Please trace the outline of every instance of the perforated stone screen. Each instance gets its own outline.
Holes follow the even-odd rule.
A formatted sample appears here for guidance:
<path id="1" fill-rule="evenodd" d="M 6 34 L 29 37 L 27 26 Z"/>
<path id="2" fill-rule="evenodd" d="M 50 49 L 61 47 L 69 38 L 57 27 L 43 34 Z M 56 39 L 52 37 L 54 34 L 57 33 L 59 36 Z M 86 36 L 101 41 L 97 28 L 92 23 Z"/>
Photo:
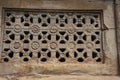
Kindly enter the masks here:
<path id="1" fill-rule="evenodd" d="M 102 24 L 101 20 L 102 14 L 101 16 L 101 11 L 90 11 L 70 10 L 25 10 L 18 10 L 6 9 L 4 12 L 4 19 L 3 21 L 4 25 L 2 29 L 2 53 L 1 55 L 3 62 L 12 62 L 23 61 L 27 62 L 28 61 L 33 60 L 41 62 L 68 62 L 72 63 L 79 62 L 103 62 L 102 43 L 102 28 L 101 30 Z"/>

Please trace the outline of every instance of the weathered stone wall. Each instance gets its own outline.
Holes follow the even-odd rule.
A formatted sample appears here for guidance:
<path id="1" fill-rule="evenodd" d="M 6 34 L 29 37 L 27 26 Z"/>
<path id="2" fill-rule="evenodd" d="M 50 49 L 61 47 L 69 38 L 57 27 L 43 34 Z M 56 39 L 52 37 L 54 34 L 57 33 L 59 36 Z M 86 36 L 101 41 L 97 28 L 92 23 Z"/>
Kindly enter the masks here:
<path id="1" fill-rule="evenodd" d="M 0 0 L 0 17 L 1 19 L 2 13 L 2 9 L 5 8 L 16 8 L 41 9 L 66 9 L 89 10 L 103 10 L 103 17 L 104 21 L 103 22 L 104 24 L 103 28 L 107 28 L 107 30 L 104 30 L 103 33 L 103 46 L 105 57 L 105 63 L 103 64 L 96 64 L 92 63 L 88 64 L 84 63 L 76 64 L 67 64 L 61 63 L 55 64 L 37 63 L 33 61 L 34 62 L 30 62 L 24 63 L 26 62 L 20 63 L 19 62 L 13 63 L 3 63 L 1 60 L 0 65 L 0 75 L 4 77 L 2 78 L 0 78 L 0 80 L 23 80 L 28 80 L 26 79 L 35 80 L 41 79 L 39 80 L 52 80 L 62 78 L 59 80 L 64 80 L 68 79 L 73 80 L 92 80 L 93 78 L 93 76 L 88 76 L 88 78 L 84 78 L 87 76 L 74 76 L 70 77 L 70 76 L 67 77 L 63 75 L 64 76 L 52 76 L 55 75 L 63 74 L 68 75 L 79 75 L 86 74 L 103 75 L 116 75 L 117 73 L 117 55 L 116 40 L 115 27 L 114 18 L 114 14 L 113 1 L 111 0 Z M 119 78 L 115 77 L 110 77 L 109 79 L 109 76 L 107 77 L 99 76 L 101 77 L 96 77 L 96 80 L 103 80 L 103 77 L 104 79 L 105 80 L 119 80 Z M 120 41 L 118 37 L 118 50 L 120 47 Z M 117 4 L 119 5 L 117 7 L 119 8 L 120 5 L 120 1 L 118 0 Z M 118 29 L 118 35 L 120 38 L 120 32 L 119 34 L 120 27 Z M 118 14 L 120 17 L 120 8 L 119 10 L 118 8 Z M 1 27 L 3 25 L 4 25 L 0 19 Z M 25 76 L 26 74 L 26 78 L 21 76 Z M 2 48 L 1 46 L 0 50 Z M 48 74 L 50 75 L 45 75 Z M 119 21 L 119 22 L 120 23 L 120 20 Z M 118 25 L 120 26 L 120 24 Z M 65 79 L 62 79 L 63 78 Z"/>
<path id="2" fill-rule="evenodd" d="M 117 28 L 117 42 L 118 46 L 117 44 L 118 50 L 118 57 L 119 55 L 118 59 L 119 57 L 118 63 L 119 61 L 119 68 L 120 66 L 120 1 L 118 0 L 116 0 L 116 14 L 117 18 L 116 16 L 117 20 L 116 22 Z"/>

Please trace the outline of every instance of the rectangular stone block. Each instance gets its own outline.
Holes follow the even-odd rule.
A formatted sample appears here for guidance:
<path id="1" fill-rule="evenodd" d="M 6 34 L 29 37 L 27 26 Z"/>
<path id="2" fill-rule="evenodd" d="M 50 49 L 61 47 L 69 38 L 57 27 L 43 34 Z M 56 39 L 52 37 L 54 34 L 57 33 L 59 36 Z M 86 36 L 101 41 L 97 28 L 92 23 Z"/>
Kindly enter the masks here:
<path id="1" fill-rule="evenodd" d="M 1 50 L 0 48 L 1 53 L 5 53 L 1 56 L 0 63 L 0 75 L 9 74 L 18 74 L 22 75 L 37 74 L 65 74 L 74 75 L 87 74 L 102 75 L 106 74 L 107 75 L 116 75 L 117 73 L 117 54 L 116 39 L 120 38 L 116 38 L 115 29 L 113 3 L 113 1 L 109 1 L 101 0 L 98 1 L 94 0 L 46 0 L 8 0 L 6 1 L 0 0 L 0 4 L 1 8 L 6 7 L 5 10 L 8 10 L 4 16 L 4 20 L 2 20 L 2 29 L 1 33 L 3 34 L 4 33 L 5 34 L 0 36 L 5 38 L 1 40 Z M 51 23 L 48 18 L 47 20 L 42 18 L 41 17 L 46 17 L 46 15 L 39 16 L 42 14 L 36 16 L 36 11 L 42 11 L 45 13 L 50 13 L 54 15 L 53 13 L 55 12 L 58 14 L 65 12 L 64 13 L 65 16 L 70 15 L 71 15 L 69 11 L 73 12 L 78 11 L 77 13 L 82 12 L 83 17 L 84 19 L 84 15 L 87 20 L 85 20 L 81 21 L 83 25 L 85 28 L 80 30 L 84 32 L 83 33 L 87 34 L 87 39 L 90 44 L 89 43 L 87 47 L 86 35 L 82 40 L 83 40 L 85 45 L 82 45 L 86 48 L 86 47 L 90 48 L 95 46 L 96 50 L 101 54 L 97 54 L 104 59 L 101 63 L 97 63 L 93 60 L 89 59 L 86 62 L 82 63 L 75 63 L 69 59 L 70 62 L 66 63 L 61 63 L 56 61 L 56 59 L 52 59 L 53 62 L 43 63 L 45 62 L 35 61 L 36 57 L 37 58 L 37 54 L 33 57 L 34 59 L 29 61 L 28 60 L 28 55 L 26 55 L 27 51 L 27 49 L 23 49 L 25 50 L 24 55 L 19 54 L 21 55 L 17 54 L 17 52 L 18 48 L 22 45 L 23 47 L 30 49 L 36 50 L 36 46 L 37 48 L 40 46 L 39 43 L 33 41 L 33 40 L 37 40 L 36 33 L 38 37 L 37 30 L 39 33 L 39 26 L 41 26 L 40 22 L 44 23 L 46 22 Z M 68 27 L 67 25 L 67 29 L 65 28 L 60 28 L 58 29 L 64 31 L 68 29 L 67 34 L 61 33 L 63 34 L 62 38 L 60 35 L 60 39 L 67 38 L 66 37 L 68 33 L 70 35 L 75 32 L 73 27 L 72 29 L 70 23 Z M 19 45 L 19 42 L 22 42 L 23 35 L 26 38 L 31 37 L 29 38 L 33 38 L 30 35 L 35 33 L 34 38 L 36 39 L 31 40 L 29 39 L 30 44 L 34 44 L 32 46 L 30 45 L 23 45 L 23 43 Z M 98 17 L 94 16 L 94 18 L 90 19 L 91 15 L 92 16 L 91 12 L 98 14 L 97 10 L 98 11 L 102 12 L 102 16 Z M 96 54 L 88 49 L 89 57 L 90 57 L 97 59 L 101 61 L 98 57 L 96 58 Z M 13 42 L 10 45 L 6 44 L 6 45 L 2 43 L 9 37 L 10 37 L 11 42 L 13 38 Z M 7 53 L 9 52 L 8 48 L 15 51 L 15 59 L 12 60 L 12 55 Z M 65 48 L 66 48 L 70 51 L 69 47 L 74 49 L 74 44 L 70 44 L 72 45 L 59 46 Z M 49 45 L 42 45 L 46 48 L 50 47 L 49 48 L 48 50 L 52 48 L 56 48 L 56 44 L 53 43 L 53 46 Z M 91 23 L 99 23 L 100 27 L 96 29 L 96 28 L 93 29 L 89 28 L 95 26 L 95 25 Z M 50 28 L 40 28 L 41 32 L 45 30 L 49 33 Z M 9 18 L 13 17 L 11 21 L 10 19 L 11 26 L 7 25 L 6 26 L 7 20 L 9 23 Z M 99 49 L 103 50 L 101 51 L 97 48 L 101 46 L 100 45 L 96 46 L 94 44 L 96 40 L 96 44 L 100 44 L 103 46 Z M 68 23 L 64 17 L 60 16 L 64 19 L 61 19 L 61 23 L 63 22 Z M 26 26 L 31 28 L 26 28 L 22 29 L 21 35 L 19 34 L 21 27 L 25 27 Z M 18 43 L 14 42 L 14 34 L 17 35 L 17 39 L 15 36 L 16 42 L 18 39 Z M 49 36 L 47 35 L 49 34 L 45 35 L 47 33 L 43 32 L 44 39 Z M 8 58 L 7 59 L 5 55 L 9 56 L 11 61 L 11 62 L 8 62 Z M 31 14 L 32 16 L 33 17 L 40 17 L 38 20 L 33 20 L 38 18 L 32 18 L 31 18 Z M 76 19 L 72 21 L 70 17 L 68 22 L 75 22 Z M 82 33 L 78 32 L 80 40 L 82 36 L 83 38 L 83 35 L 79 35 Z M 11 14 L 13 9 L 13 15 L 9 16 L 9 12 L 11 12 Z M 61 56 L 64 57 L 64 50 L 62 49 L 63 52 Z M 52 19 L 53 23 L 58 22 L 53 19 Z M 55 34 L 54 31 L 57 30 L 53 28 L 52 32 Z M 52 36 L 52 39 L 55 39 L 55 36 Z M 33 26 L 28 25 L 28 23 L 32 24 Z M 18 10 L 18 12 L 14 12 L 14 10 Z M 29 54 L 29 58 L 33 55 Z M 102 42 L 97 42 L 97 40 L 99 40 Z M 77 55 L 84 55 L 81 53 Z M 18 22 L 14 23 L 16 19 L 17 21 Z M 34 21 L 37 22 L 33 25 Z M 58 27 L 61 25 L 57 24 L 57 26 Z M 80 29 L 78 28 L 77 27 L 76 31 Z M 25 30 L 29 31 L 30 32 L 25 32 Z M 48 43 L 52 43 L 49 41 L 48 39 Z M 77 50 L 81 52 L 81 49 Z M 43 61 L 47 59 L 43 58 Z M 81 58 L 78 60 L 82 61 Z M 9 34 L 10 30 L 12 32 Z M 21 56 L 25 55 L 24 56 L 26 57 L 22 57 Z M 59 12 L 59 11 L 63 11 L 64 12 Z M 85 23 L 89 23 L 90 24 L 85 24 Z M 31 11 L 30 15 L 29 11 Z M 87 13 L 83 13 L 86 11 Z M 77 16 L 78 18 L 81 16 Z M 25 23 L 26 25 L 22 25 Z M 13 24 L 17 24 L 17 26 L 15 25 Z M 56 27 L 56 26 L 52 26 L 52 27 Z M 91 36 L 91 34 L 95 34 Z M 19 56 L 21 57 L 21 58 L 17 57 Z M 15 16 L 15 20 L 14 17 L 12 16 Z M 94 19 L 97 18 L 98 20 Z M 76 35 L 73 36 L 76 37 Z M 45 51 L 45 49 L 42 50 Z M 42 56 L 45 57 L 45 55 Z M 87 62 L 90 61 L 90 63 Z M 23 14 L 21 15 L 18 14 Z M 52 15 L 47 15 L 50 16 Z M 78 22 L 79 24 L 79 19 Z M 35 25 L 40 25 L 38 26 Z M 19 58 L 20 60 L 17 59 Z"/>

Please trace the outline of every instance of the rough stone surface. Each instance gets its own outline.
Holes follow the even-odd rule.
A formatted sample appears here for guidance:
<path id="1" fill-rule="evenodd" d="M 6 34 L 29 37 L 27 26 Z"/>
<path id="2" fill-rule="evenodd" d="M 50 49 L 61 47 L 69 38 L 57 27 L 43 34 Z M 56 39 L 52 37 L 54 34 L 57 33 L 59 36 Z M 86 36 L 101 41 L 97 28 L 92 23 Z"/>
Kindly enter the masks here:
<path id="1" fill-rule="evenodd" d="M 46 74 L 84 74 L 84 73 L 88 74 L 92 74 L 96 75 L 105 74 L 109 75 L 112 74 L 114 75 L 116 73 L 116 69 L 109 64 L 87 64 L 83 63 L 77 64 L 67 64 L 63 63 L 62 65 L 62 63 L 52 64 L 46 64 L 45 66 L 45 63 L 38 63 L 40 64 L 33 62 L 35 63 L 30 62 L 28 63 L 23 63 L 25 64 L 17 63 L 13 63 L 15 64 L 10 63 L 6 64 L 2 64 L 2 66 L 0 66 L 1 70 L 0 68 L 0 72 L 3 72 L 0 74 L 12 74 L 10 73 L 17 74 L 30 74 L 34 73 L 39 74 L 37 73 L 43 74 L 41 73 Z M 9 68 L 7 67 L 8 65 L 9 67 Z"/>
<path id="2" fill-rule="evenodd" d="M 27 62 L 15 62 L 5 63 L 0 60 L 0 76 L 1 74 L 0 80 L 56 80 L 54 79 L 63 80 L 68 80 L 66 79 L 73 80 L 120 80 L 120 78 L 116 76 L 103 76 L 106 75 L 116 75 L 118 72 L 117 62 L 118 60 L 117 47 L 115 46 L 118 46 L 118 52 L 120 49 L 120 1 L 118 0 L 117 4 L 118 20 L 117 39 L 116 36 L 114 17 L 114 13 L 113 2 L 112 0 L 70 0 L 27 0 L 0 0 L 0 23 L 1 23 L 0 26 L 3 26 L 4 24 L 2 21 L 2 9 L 5 8 L 19 8 L 38 9 L 65 9 L 88 10 L 102 10 L 103 12 L 103 17 L 102 21 L 104 25 L 103 27 L 102 25 L 103 31 L 103 48 L 105 61 L 104 64 L 100 64 L 88 63 L 90 64 L 82 63 L 78 64 L 58 63 L 56 64 L 52 63 L 48 64 L 44 63 L 37 63 L 33 61 Z M 118 42 L 116 45 L 116 38 Z M 2 47 L 0 47 L 0 52 L 2 49 Z M 86 75 L 88 74 L 92 74 L 92 76 L 90 75 Z M 97 76 L 99 75 L 104 75 L 102 76 Z M 0 32 L 1 34 L 1 29 L 0 28 Z M 0 43 L 2 43 L 1 40 Z"/>
<path id="3" fill-rule="evenodd" d="M 34 75 L 20 76 L 14 76 L 10 75 L 12 76 L 7 76 L 7 75 L 3 77 L 0 77 L 0 80 L 57 80 L 55 79 L 60 80 L 120 80 L 120 77 L 114 76 L 98 76 L 84 75 L 47 75 L 33 74 Z"/>
<path id="4" fill-rule="evenodd" d="M 116 26 L 117 24 L 116 32 L 117 30 L 116 35 L 117 33 L 116 37 L 117 35 L 117 44 L 118 54 L 118 58 L 119 68 L 120 66 L 120 0 L 116 0 Z M 119 71 L 120 73 L 120 68 Z"/>
<path id="5" fill-rule="evenodd" d="M 57 76 L 59 75 L 55 76 L 51 76 L 41 77 L 41 79 L 37 78 L 38 77 L 34 78 L 30 76 L 30 78 L 28 75 L 28 79 L 27 77 L 21 77 L 17 80 L 26 80 L 26 79 L 32 80 L 36 79 L 35 80 L 39 79 L 40 80 L 56 80 L 54 79 L 63 80 L 95 80 L 93 79 L 98 80 L 119 80 L 120 78 L 118 77 L 112 76 L 114 77 L 106 76 L 88 76 L 90 75 L 83 76 L 79 76 L 65 75 L 67 76 L 63 75 Z M 34 79 L 31 79 L 32 78 Z"/>

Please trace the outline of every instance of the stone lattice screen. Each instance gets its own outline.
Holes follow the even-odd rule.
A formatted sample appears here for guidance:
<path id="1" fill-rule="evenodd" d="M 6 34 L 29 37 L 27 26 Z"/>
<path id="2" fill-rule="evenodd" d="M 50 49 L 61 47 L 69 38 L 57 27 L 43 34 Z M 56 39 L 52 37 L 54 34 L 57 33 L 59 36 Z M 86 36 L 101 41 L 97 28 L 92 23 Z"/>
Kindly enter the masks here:
<path id="1" fill-rule="evenodd" d="M 102 16 L 101 11 L 90 11 L 64 10 L 13 10 L 9 9 L 4 11 L 3 20 L 4 25 L 2 29 L 2 52 L 1 57 L 4 63 L 5 62 L 13 62 L 22 61 L 26 62 L 32 60 L 38 61 L 41 62 L 70 62 L 68 63 L 82 62 L 86 63 L 91 62 L 102 62 L 104 61 L 103 56 L 104 55 L 102 49 L 102 25 L 101 18 Z"/>

